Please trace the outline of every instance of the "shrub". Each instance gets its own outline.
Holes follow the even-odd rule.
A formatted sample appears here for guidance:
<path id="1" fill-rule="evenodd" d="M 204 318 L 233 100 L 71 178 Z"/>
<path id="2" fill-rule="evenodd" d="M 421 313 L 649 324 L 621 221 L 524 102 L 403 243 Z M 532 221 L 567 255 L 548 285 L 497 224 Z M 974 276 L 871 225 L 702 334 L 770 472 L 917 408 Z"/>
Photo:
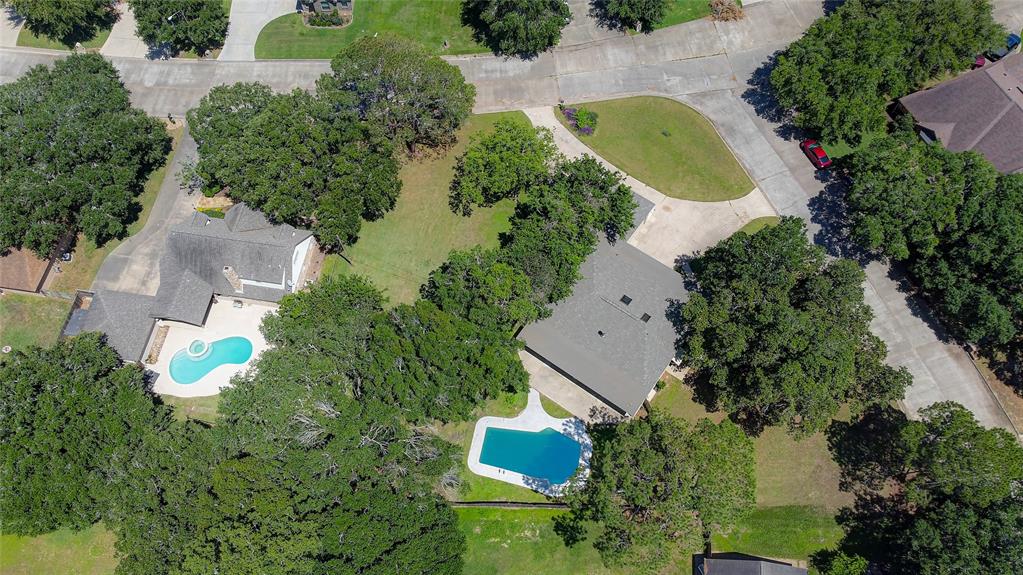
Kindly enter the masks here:
<path id="1" fill-rule="evenodd" d="M 349 23 L 347 18 L 335 12 L 329 13 L 315 13 L 308 16 L 306 20 L 306 25 L 313 27 L 336 27 L 343 26 Z"/>
<path id="2" fill-rule="evenodd" d="M 562 107 L 561 111 L 574 130 L 584 135 L 592 135 L 597 126 L 597 119 L 598 117 L 596 113 L 583 107 L 575 108 L 566 108 Z"/>

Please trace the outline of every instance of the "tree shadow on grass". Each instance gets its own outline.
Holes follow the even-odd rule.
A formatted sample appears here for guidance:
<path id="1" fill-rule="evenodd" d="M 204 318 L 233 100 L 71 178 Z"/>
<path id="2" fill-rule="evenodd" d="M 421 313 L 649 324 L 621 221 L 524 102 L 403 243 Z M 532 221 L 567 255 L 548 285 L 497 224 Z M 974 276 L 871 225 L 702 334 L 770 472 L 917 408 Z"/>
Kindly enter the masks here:
<path id="1" fill-rule="evenodd" d="M 69 32 L 65 34 L 53 27 L 35 22 L 25 21 L 25 28 L 36 37 L 44 36 L 71 49 L 75 48 L 78 43 L 84 44 L 94 39 L 101 31 L 110 30 L 119 19 L 119 13 L 115 10 L 111 10 L 102 16 L 92 16 L 81 22 Z M 13 12 L 8 7 L 8 14 Z"/>

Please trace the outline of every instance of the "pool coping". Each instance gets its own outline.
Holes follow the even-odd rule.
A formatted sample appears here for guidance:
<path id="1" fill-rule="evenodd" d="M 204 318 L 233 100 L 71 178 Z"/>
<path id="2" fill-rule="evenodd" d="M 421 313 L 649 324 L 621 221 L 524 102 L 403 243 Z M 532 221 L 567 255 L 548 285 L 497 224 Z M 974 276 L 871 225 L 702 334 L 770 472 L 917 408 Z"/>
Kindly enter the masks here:
<path id="1" fill-rule="evenodd" d="M 592 442 L 586 431 L 585 423 L 576 417 L 563 419 L 550 416 L 543 408 L 540 399 L 540 394 L 534 389 L 530 389 L 526 408 L 513 418 L 487 416 L 480 418 L 475 426 L 467 462 L 470 471 L 478 475 L 534 490 L 548 496 L 556 497 L 562 495 L 566 487 L 573 482 L 585 481 L 589 473 L 589 462 L 592 451 Z M 485 433 L 490 427 L 531 432 L 538 432 L 550 427 L 578 442 L 581 446 L 579 465 L 581 469 L 573 478 L 563 483 L 553 484 L 548 480 L 525 475 L 509 470 L 483 463 L 480 460 Z"/>

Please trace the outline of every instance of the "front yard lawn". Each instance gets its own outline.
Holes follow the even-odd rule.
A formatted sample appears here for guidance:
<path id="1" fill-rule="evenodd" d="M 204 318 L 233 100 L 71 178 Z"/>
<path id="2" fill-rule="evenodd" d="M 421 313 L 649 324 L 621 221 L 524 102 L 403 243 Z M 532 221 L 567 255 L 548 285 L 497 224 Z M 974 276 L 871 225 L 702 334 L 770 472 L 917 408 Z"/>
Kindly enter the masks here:
<path id="1" fill-rule="evenodd" d="M 300 14 L 290 14 L 277 18 L 262 29 L 255 44 L 255 58 L 260 59 L 331 59 L 343 48 L 362 36 L 380 33 L 390 33 L 407 37 L 417 41 L 435 53 L 451 55 L 487 52 L 487 48 L 473 40 L 472 30 L 461 23 L 461 2 L 446 0 L 417 0 L 413 2 L 390 0 L 358 0 L 354 6 L 354 21 L 342 29 L 305 27 Z"/>
<path id="2" fill-rule="evenodd" d="M 357 273 L 368 277 L 388 297 L 391 304 L 410 303 L 418 297 L 419 289 L 430 273 L 444 261 L 451 250 L 468 248 L 477 245 L 497 247 L 499 233 L 508 229 L 508 220 L 515 207 L 511 200 L 502 201 L 494 207 L 477 209 L 470 218 L 452 212 L 448 203 L 448 191 L 454 172 L 455 158 L 463 152 L 471 135 L 489 129 L 501 118 L 510 117 L 528 121 L 521 111 L 471 116 L 467 125 L 459 132 L 457 144 L 434 157 L 407 162 L 400 172 L 403 186 L 395 208 L 381 219 L 364 224 L 358 241 L 344 252 L 348 261 L 333 254 L 326 258 L 320 277 L 336 276 L 347 273 Z"/>
<path id="3" fill-rule="evenodd" d="M 767 227 L 772 227 L 776 225 L 780 222 L 780 217 L 776 216 L 764 216 L 753 219 L 742 227 L 738 232 L 744 232 L 751 235 Z"/>
<path id="4" fill-rule="evenodd" d="M 7 292 L 0 296 L 0 347 L 9 345 L 15 350 L 23 350 L 33 345 L 44 347 L 49 346 L 56 342 L 61 328 L 69 310 L 72 302 L 68 300 Z"/>
<path id="5" fill-rule="evenodd" d="M 26 537 L 11 535 L 0 535 L 0 573 L 7 575 L 112 575 L 117 565 L 114 546 L 115 535 L 100 523 L 78 532 L 65 529 L 34 537 Z"/>
<path id="6" fill-rule="evenodd" d="M 753 190 L 754 184 L 708 120 L 693 109 L 672 99 L 645 96 L 581 104 L 598 115 L 597 126 L 593 134 L 580 136 L 581 141 L 620 170 L 670 197 L 698 201 L 721 201 L 739 199 Z M 567 127 L 563 113 L 555 110 L 556 117 Z M 580 104 L 566 106 L 577 108 Z"/>
<path id="7" fill-rule="evenodd" d="M 72 293 L 78 289 L 89 289 L 104 259 L 124 240 L 112 240 L 100 247 L 80 234 L 73 252 L 73 260 L 69 263 L 58 262 L 62 271 L 56 274 L 49 289 L 61 292 Z M 134 235 L 139 232 L 145 225 L 156 199 L 183 132 L 183 126 L 168 130 L 172 138 L 172 149 L 168 154 L 164 165 L 152 172 L 144 186 L 143 192 L 136 199 L 141 203 L 142 209 L 137 220 L 128 226 L 128 236 Z"/>
<path id="8" fill-rule="evenodd" d="M 17 40 L 17 46 L 23 47 L 38 48 L 57 50 L 72 50 L 74 47 L 74 41 L 69 45 L 41 34 L 37 36 L 26 27 L 22 27 Z M 95 36 L 81 43 L 83 51 L 98 52 L 105 43 L 111 32 L 111 28 L 107 28 L 98 31 Z"/>

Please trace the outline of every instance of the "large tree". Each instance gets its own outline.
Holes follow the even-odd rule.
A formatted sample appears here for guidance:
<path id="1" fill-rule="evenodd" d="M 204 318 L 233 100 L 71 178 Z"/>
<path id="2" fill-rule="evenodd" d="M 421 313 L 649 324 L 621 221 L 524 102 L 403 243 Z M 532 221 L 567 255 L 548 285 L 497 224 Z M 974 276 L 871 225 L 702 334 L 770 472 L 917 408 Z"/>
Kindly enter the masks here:
<path id="1" fill-rule="evenodd" d="M 672 0 L 599 0 L 593 4 L 598 8 L 598 13 L 607 21 L 623 29 L 633 28 L 637 30 L 649 31 L 664 19 Z"/>
<path id="2" fill-rule="evenodd" d="M 136 200 L 150 171 L 162 164 L 171 142 L 162 123 L 131 107 L 129 96 L 113 66 L 97 54 L 74 54 L 56 62 L 52 68 L 37 66 L 13 83 L 0 86 L 0 251 L 24 246 L 45 258 L 69 232 L 81 231 L 98 244 L 126 235 L 127 225 L 136 219 L 141 207 Z"/>
<path id="3" fill-rule="evenodd" d="M 332 74 L 323 76 L 318 82 L 318 92 L 336 107 L 356 110 L 362 119 L 368 120 L 401 147 L 414 154 L 419 146 L 435 147 L 453 143 L 456 131 L 471 113 L 475 97 L 475 87 L 467 83 L 458 68 L 446 62 L 412 40 L 388 35 L 361 38 L 340 52 L 331 62 Z"/>
<path id="4" fill-rule="evenodd" d="M 1016 349 L 1023 334 L 1023 236 L 1023 175 L 1000 175 L 988 161 L 975 152 L 954 153 L 919 141 L 911 132 L 876 140 L 850 158 L 849 171 L 853 179 L 847 197 L 849 219 L 854 237 L 868 249 L 909 264 L 910 271 L 954 332 L 967 341 L 1009 350 Z"/>
<path id="5" fill-rule="evenodd" d="M 471 215 L 475 206 L 490 206 L 503 199 L 516 198 L 529 188 L 542 182 L 559 156 L 550 130 L 543 128 L 534 128 L 526 122 L 508 119 L 498 121 L 493 131 L 473 138 L 466 150 L 456 161 L 455 176 L 451 184 L 449 203 L 452 209 L 464 215 Z"/>
<path id="6" fill-rule="evenodd" d="M 103 495 L 109 480 L 121 470 L 114 453 L 139 446 L 147 432 L 166 428 L 169 411 L 156 405 L 152 396 L 146 392 L 143 371 L 137 366 L 122 366 L 115 352 L 104 343 L 99 333 L 88 333 L 61 342 L 47 349 L 31 348 L 0 362 L 0 463 L 0 520 L 4 532 L 32 535 L 62 527 L 83 528 L 97 521 L 104 512 Z"/>
<path id="7" fill-rule="evenodd" d="M 723 408 L 738 415 L 752 429 L 784 422 L 797 437 L 823 429 L 843 404 L 849 401 L 855 411 L 872 404 L 883 404 L 900 399 L 911 378 L 903 368 L 897 371 L 884 364 L 886 346 L 868 330 L 872 313 L 863 298 L 864 273 L 853 261 L 841 259 L 828 261 L 822 248 L 808 243 L 804 221 L 786 216 L 779 225 L 752 234 L 738 233 L 710 248 L 692 264 L 698 286 L 681 310 L 680 340 L 684 361 L 697 371 L 697 387 L 709 408 Z"/>
<path id="8" fill-rule="evenodd" d="M 969 575 L 1018 573 L 1023 564 L 1023 449 L 1014 436 L 1002 429 L 986 429 L 961 405 L 941 402 L 921 411 L 919 421 L 910 421 L 893 410 L 874 410 L 861 421 L 838 425 L 830 433 L 830 441 L 848 487 L 857 492 L 856 506 L 840 513 L 840 520 L 847 533 L 841 547 L 862 554 L 887 572 L 932 575 L 951 573 Z"/>
<path id="9" fill-rule="evenodd" d="M 560 41 L 562 29 L 572 20 L 571 12 L 565 0 L 464 0 L 463 9 L 464 20 L 476 29 L 477 38 L 487 44 L 495 53 L 527 56 L 533 56 L 545 51 L 554 46 Z"/>
<path id="10" fill-rule="evenodd" d="M 221 0 L 129 0 L 137 23 L 137 33 L 150 47 L 171 46 L 174 53 L 192 50 L 200 55 L 209 50 L 223 45 L 227 33 L 228 23 L 228 15 Z"/>
<path id="11" fill-rule="evenodd" d="M 592 520 L 601 523 L 604 529 L 594 543 L 607 565 L 630 564 L 653 570 L 667 562 L 676 547 L 709 550 L 711 532 L 727 530 L 752 509 L 755 502 L 755 479 L 753 443 L 738 426 L 728 421 L 717 424 L 703 418 L 695 426 L 655 409 L 648 417 L 593 431 L 594 445 L 590 463 L 590 474 L 584 485 L 574 484 L 565 498 L 572 510 L 571 521 Z"/>
<path id="12" fill-rule="evenodd" d="M 25 27 L 37 36 L 43 35 L 71 46 L 80 41 L 83 42 L 94 37 L 100 29 L 111 27 L 117 19 L 116 0 L 0 0 L 0 7 L 8 7 L 25 20 Z"/>
<path id="13" fill-rule="evenodd" d="M 216 87 L 187 115 L 200 151 L 200 160 L 195 169 L 209 193 L 226 188 L 231 197 L 261 210 L 273 220 L 311 227 L 320 244 L 331 250 L 340 250 L 357 240 L 362 220 L 378 218 L 393 207 L 401 187 L 392 146 L 385 140 L 374 135 L 354 110 L 341 108 L 301 90 L 274 96 L 266 86 L 242 83 Z"/>
<path id="14" fill-rule="evenodd" d="M 903 2 L 883 0 L 848 0 L 829 15 L 816 21 L 804 35 L 781 54 L 770 77 L 779 103 L 785 108 L 795 110 L 795 124 L 814 131 L 827 140 L 843 140 L 857 145 L 863 135 L 885 130 L 885 103 L 907 94 L 927 80 L 946 72 L 955 72 L 968 68 L 976 55 L 1004 38 L 1004 29 L 994 21 L 989 0 L 941 0 Z"/>

